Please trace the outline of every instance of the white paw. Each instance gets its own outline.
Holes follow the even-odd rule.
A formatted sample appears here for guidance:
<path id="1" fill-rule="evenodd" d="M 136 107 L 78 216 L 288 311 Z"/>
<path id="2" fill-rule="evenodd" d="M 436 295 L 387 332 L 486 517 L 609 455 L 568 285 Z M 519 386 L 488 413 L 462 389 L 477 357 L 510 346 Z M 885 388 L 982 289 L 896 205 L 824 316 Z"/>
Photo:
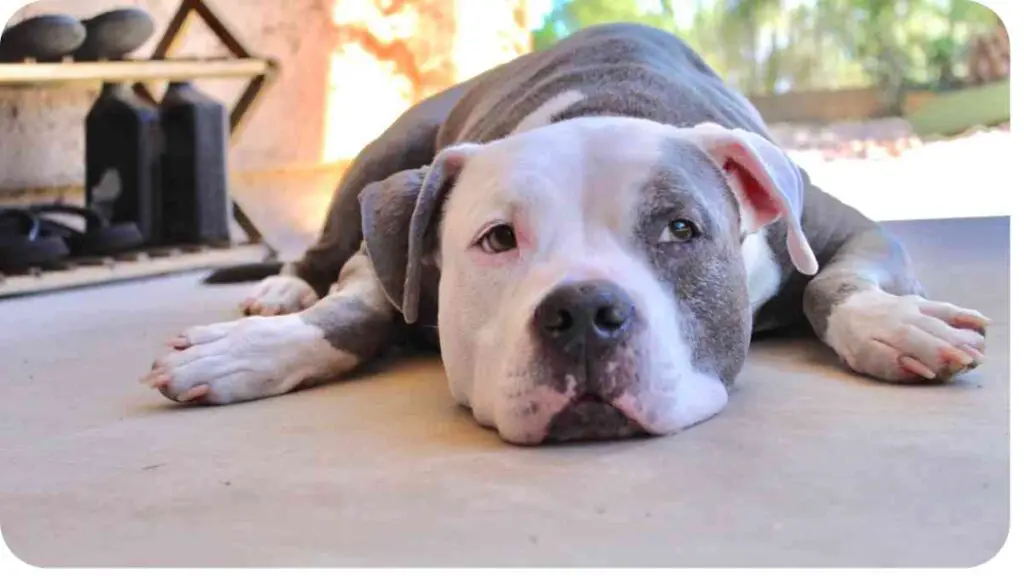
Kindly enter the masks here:
<path id="1" fill-rule="evenodd" d="M 977 311 L 962 308 L 946 303 L 931 301 L 915 295 L 896 296 L 880 291 L 867 291 L 854 294 L 834 308 L 829 318 L 825 340 L 852 370 L 887 381 L 900 382 L 927 380 L 943 381 L 976 367 L 984 361 L 985 330 L 990 321 Z"/>
<path id="2" fill-rule="evenodd" d="M 276 275 L 264 279 L 257 285 L 253 291 L 240 305 L 242 312 L 247 315 L 260 316 L 272 316 L 299 312 L 314 305 L 318 298 L 314 289 L 307 283 L 301 279 L 294 276 L 284 275 Z"/>
<path id="3" fill-rule="evenodd" d="M 191 328 L 167 343 L 174 349 L 154 362 L 151 370 L 141 381 L 157 389 L 167 397 L 180 402 L 195 402 L 225 404 L 282 394 L 307 381 L 334 376 L 355 367 L 356 357 L 332 347 L 320 329 L 307 323 L 297 315 L 252 318 Z"/>

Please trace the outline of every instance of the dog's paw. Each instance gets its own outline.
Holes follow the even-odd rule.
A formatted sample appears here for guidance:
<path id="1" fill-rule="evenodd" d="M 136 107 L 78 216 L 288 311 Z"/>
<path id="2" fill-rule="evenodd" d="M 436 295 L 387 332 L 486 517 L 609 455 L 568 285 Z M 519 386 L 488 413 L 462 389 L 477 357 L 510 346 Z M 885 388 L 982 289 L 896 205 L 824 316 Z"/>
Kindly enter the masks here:
<path id="1" fill-rule="evenodd" d="M 258 284 L 250 295 L 239 305 L 243 314 L 255 316 L 273 316 L 294 313 L 302 311 L 316 303 L 318 297 L 314 289 L 307 283 L 298 277 L 286 275 L 276 275 L 264 279 Z"/>
<path id="2" fill-rule="evenodd" d="M 897 296 L 878 291 L 865 291 L 853 295 L 835 307 L 829 317 L 825 340 L 852 370 L 883 380 L 894 382 L 943 381 L 975 368 L 984 361 L 985 332 L 990 320 L 976 311 L 962 308 L 946 303 L 931 301 L 916 295 Z"/>
<path id="3" fill-rule="evenodd" d="M 158 390 L 167 398 L 181 402 L 224 404 L 283 394 L 308 381 L 332 376 L 350 369 L 358 362 L 354 356 L 336 349 L 324 339 L 322 330 L 307 323 L 297 315 L 252 318 L 191 328 L 168 343 L 172 350 L 154 362 L 150 371 L 141 381 Z"/>

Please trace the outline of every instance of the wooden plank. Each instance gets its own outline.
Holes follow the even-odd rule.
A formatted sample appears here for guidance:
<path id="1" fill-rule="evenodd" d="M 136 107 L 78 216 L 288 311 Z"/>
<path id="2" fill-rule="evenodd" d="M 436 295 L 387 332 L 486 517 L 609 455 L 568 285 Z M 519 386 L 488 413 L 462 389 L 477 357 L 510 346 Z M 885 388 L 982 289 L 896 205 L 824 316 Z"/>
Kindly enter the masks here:
<path id="1" fill-rule="evenodd" d="M 153 255 L 142 254 L 134 260 L 131 255 L 106 261 L 79 265 L 69 270 L 44 271 L 38 275 L 0 276 L 0 299 L 127 281 L 237 265 L 264 262 L 268 256 L 267 248 L 257 243 L 226 248 L 210 248 L 195 252 L 175 251 L 167 255 L 159 255 L 159 250 L 152 250 Z"/>
<path id="2" fill-rule="evenodd" d="M 186 81 L 199 78 L 228 78 L 232 77 L 251 78 L 267 74 L 271 69 L 271 63 L 264 59 L 248 58 L 250 59 L 172 60 L 90 62 L 36 63 L 0 64 L 0 85 L 32 85 L 87 81 L 136 82 L 151 80 Z"/>

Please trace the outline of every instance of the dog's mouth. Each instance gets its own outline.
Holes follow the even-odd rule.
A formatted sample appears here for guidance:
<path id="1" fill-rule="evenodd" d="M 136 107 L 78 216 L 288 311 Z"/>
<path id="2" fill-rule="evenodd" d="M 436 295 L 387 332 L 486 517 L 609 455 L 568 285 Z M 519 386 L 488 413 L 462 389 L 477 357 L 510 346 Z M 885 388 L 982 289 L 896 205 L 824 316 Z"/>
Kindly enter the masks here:
<path id="1" fill-rule="evenodd" d="M 552 419 L 549 425 L 545 441 L 554 443 L 562 442 L 619 439 L 647 435 L 646 431 L 638 424 L 626 416 L 618 409 L 605 400 L 593 394 L 585 393 L 576 397 Z"/>

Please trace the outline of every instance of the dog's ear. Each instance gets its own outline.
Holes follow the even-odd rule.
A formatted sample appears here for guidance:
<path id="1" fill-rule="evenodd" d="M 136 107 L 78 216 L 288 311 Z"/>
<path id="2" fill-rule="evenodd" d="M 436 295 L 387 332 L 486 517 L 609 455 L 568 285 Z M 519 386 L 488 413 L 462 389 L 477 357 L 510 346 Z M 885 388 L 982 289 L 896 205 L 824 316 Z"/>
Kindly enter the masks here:
<path id="1" fill-rule="evenodd" d="M 803 176 L 781 148 L 756 133 L 737 129 L 727 129 L 714 123 L 702 123 L 686 131 L 725 174 L 740 208 L 741 228 L 745 233 L 752 233 L 782 218 L 787 222 L 787 249 L 796 269 L 807 276 L 818 272 L 818 263 L 802 229 L 801 218 L 803 203 Z"/>
<path id="2" fill-rule="evenodd" d="M 427 251 L 433 248 L 430 233 L 438 225 L 442 206 L 451 187 L 475 145 L 467 144 L 442 150 L 430 166 L 399 172 L 382 181 L 370 184 L 360 192 L 361 223 L 366 250 L 377 278 L 391 303 L 402 312 L 406 323 L 414 323 L 418 317 L 423 265 L 430 255 Z"/>

